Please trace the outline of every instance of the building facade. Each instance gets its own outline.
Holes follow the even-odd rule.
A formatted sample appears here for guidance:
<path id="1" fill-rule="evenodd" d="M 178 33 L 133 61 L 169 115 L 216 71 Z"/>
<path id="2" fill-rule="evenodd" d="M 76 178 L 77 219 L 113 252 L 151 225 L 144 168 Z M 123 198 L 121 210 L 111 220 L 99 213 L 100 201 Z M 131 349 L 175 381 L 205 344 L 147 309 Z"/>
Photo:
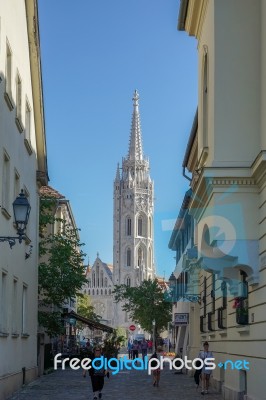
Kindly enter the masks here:
<path id="1" fill-rule="evenodd" d="M 22 188 L 28 198 L 31 208 L 29 219 L 26 232 L 27 239 L 20 244 L 16 243 L 11 251 L 7 243 L 0 243 L 0 352 L 1 356 L 0 375 L 0 398 L 5 399 L 22 385 L 36 378 L 38 373 L 37 362 L 37 317 L 38 295 L 38 250 L 39 188 L 48 182 L 47 170 L 42 87 L 37 6 L 36 1 L 32 0 L 25 1 L 16 0 L 12 1 L 0 1 L 0 158 L 0 236 L 16 236 L 12 207 L 12 203 Z"/>
<path id="2" fill-rule="evenodd" d="M 265 398 L 263 381 L 266 364 L 266 348 L 265 341 L 266 315 L 265 311 L 266 251 L 266 137 L 265 133 L 266 119 L 264 110 L 266 98 L 266 46 L 266 5 L 264 1 L 231 0 L 201 0 L 197 1 L 183 0 L 180 8 L 178 28 L 196 37 L 198 44 L 198 71 L 199 81 L 198 114 L 191 133 L 183 166 L 191 173 L 191 186 L 193 193 L 189 208 L 195 220 L 196 227 L 195 241 L 198 251 L 197 266 L 200 272 L 201 308 L 198 329 L 194 331 L 194 341 L 199 335 L 202 342 L 208 340 L 217 362 L 221 362 L 223 367 L 214 369 L 213 383 L 222 390 L 224 399 L 261 400 Z M 250 363 L 250 370 L 225 367 L 228 359 L 235 361 L 244 359 Z"/>

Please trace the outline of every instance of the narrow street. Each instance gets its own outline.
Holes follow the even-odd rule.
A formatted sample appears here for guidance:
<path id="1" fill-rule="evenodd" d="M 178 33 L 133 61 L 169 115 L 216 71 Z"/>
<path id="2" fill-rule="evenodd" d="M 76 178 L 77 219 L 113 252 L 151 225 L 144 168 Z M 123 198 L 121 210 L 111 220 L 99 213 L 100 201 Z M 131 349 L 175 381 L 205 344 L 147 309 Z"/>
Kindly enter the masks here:
<path id="1" fill-rule="evenodd" d="M 148 375 L 146 371 L 123 371 L 105 380 L 105 386 L 103 392 L 103 400 L 114 400 L 118 399 L 133 400 L 145 399 L 146 400 L 158 399 L 169 400 L 193 400 L 202 398 L 216 400 L 222 400 L 222 396 L 210 388 L 210 393 L 203 397 L 200 393 L 200 389 L 196 390 L 193 378 L 183 374 L 177 375 L 172 371 L 164 370 L 161 374 L 160 386 L 157 388 L 152 386 L 152 378 Z M 44 376 L 26 386 L 7 400 L 88 400 L 93 399 L 91 385 L 89 377 L 83 378 L 81 371 L 74 371 L 69 368 L 63 371 L 59 370 Z"/>

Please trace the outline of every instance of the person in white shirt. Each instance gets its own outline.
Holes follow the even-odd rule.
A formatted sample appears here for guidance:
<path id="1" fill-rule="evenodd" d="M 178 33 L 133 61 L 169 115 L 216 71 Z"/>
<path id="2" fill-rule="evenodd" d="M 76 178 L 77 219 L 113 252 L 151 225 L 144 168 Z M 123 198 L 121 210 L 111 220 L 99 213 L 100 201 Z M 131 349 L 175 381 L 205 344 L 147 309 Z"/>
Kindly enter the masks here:
<path id="1" fill-rule="evenodd" d="M 202 389 L 201 394 L 203 395 L 208 393 L 209 383 L 211 372 L 212 370 L 208 367 L 204 365 L 201 371 L 201 375 Z M 210 350 L 209 352 L 209 345 L 207 341 L 203 344 L 204 349 L 202 352 L 201 350 L 198 357 L 202 359 L 203 361 L 207 358 L 213 358 L 213 354 Z"/>

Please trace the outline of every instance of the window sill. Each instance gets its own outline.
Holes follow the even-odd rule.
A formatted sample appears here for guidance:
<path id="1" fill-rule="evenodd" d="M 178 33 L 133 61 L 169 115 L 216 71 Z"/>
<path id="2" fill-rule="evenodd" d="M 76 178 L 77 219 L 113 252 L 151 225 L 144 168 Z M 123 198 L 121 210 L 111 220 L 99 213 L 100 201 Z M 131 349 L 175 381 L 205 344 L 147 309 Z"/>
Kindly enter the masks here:
<path id="1" fill-rule="evenodd" d="M 24 131 L 24 127 L 21 120 L 21 117 L 16 117 L 15 120 L 16 125 L 20 133 L 22 133 Z"/>
<path id="2" fill-rule="evenodd" d="M 227 331 L 223 330 L 219 332 L 219 335 L 222 336 L 227 336 Z"/>
<path id="3" fill-rule="evenodd" d="M 236 327 L 236 331 L 241 335 L 242 334 L 249 334 L 250 332 L 250 327 L 249 325 L 245 325 L 247 326 Z"/>
<path id="4" fill-rule="evenodd" d="M 29 140 L 25 138 L 24 141 L 25 146 L 30 156 L 33 152 L 33 149 Z"/>
<path id="5" fill-rule="evenodd" d="M 17 333 L 12 333 L 11 336 L 13 338 L 18 338 L 19 336 L 19 334 Z"/>
<path id="6" fill-rule="evenodd" d="M 9 336 L 9 333 L 5 332 L 0 332 L 0 337 L 4 337 L 5 338 Z"/>
<path id="7" fill-rule="evenodd" d="M 27 333 L 21 333 L 21 338 L 27 339 L 30 335 Z"/>
<path id="8" fill-rule="evenodd" d="M 5 92 L 4 95 L 5 100 L 10 111 L 12 111 L 14 108 L 14 102 L 11 95 L 9 93 Z"/>
<path id="9" fill-rule="evenodd" d="M 6 208 L 2 207 L 1 206 L 1 210 L 2 214 L 6 217 L 5 218 L 9 220 L 11 217 L 11 216 L 7 210 Z"/>

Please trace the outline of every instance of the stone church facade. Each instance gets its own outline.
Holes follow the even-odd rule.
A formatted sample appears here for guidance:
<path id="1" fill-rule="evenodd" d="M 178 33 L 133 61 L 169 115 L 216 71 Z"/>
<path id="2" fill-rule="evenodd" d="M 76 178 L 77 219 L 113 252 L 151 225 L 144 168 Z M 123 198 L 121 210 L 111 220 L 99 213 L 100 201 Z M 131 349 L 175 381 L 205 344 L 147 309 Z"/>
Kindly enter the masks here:
<path id="1" fill-rule="evenodd" d="M 138 286 L 143 280 L 153 279 L 155 274 L 154 257 L 154 184 L 150 177 L 149 170 L 149 161 L 143 154 L 139 107 L 139 96 L 136 90 L 133 97 L 133 110 L 128 154 L 122 161 L 121 169 L 118 163 L 113 190 L 114 211 L 113 216 L 113 266 L 103 263 L 98 256 L 92 267 L 87 269 L 87 275 L 88 283 L 84 289 L 90 296 L 96 312 L 103 317 L 103 321 L 115 327 L 119 326 L 127 329 L 130 323 L 125 312 L 121 311 L 121 305 L 113 302 L 112 292 L 114 285 L 125 284 L 129 286 Z"/>

